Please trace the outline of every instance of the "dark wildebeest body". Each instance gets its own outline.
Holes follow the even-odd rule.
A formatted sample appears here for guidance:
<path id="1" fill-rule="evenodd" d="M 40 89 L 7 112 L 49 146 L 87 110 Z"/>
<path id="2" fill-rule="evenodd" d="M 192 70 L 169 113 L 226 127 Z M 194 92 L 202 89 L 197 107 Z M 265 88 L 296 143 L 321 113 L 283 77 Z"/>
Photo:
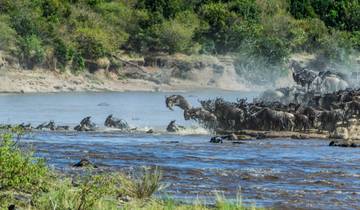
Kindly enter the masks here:
<path id="1" fill-rule="evenodd" d="M 293 114 L 281 111 L 277 111 L 267 108 L 265 108 L 261 110 L 252 115 L 251 119 L 250 120 L 253 128 L 267 130 L 287 130 L 292 131 L 294 127 L 294 122 L 295 118 Z"/>
<path id="2" fill-rule="evenodd" d="M 357 117 L 359 117 L 360 115 L 360 102 L 354 101 L 349 102 L 345 103 L 345 109 L 344 107 L 345 113 L 346 118 L 350 118 L 354 116 Z"/>
<path id="3" fill-rule="evenodd" d="M 85 117 L 80 123 L 80 124 L 74 127 L 74 130 L 79 131 L 94 131 L 96 127 L 96 124 L 92 122 L 91 122 L 90 118 L 92 117 L 89 116 L 87 117 Z"/>
<path id="4" fill-rule="evenodd" d="M 338 122 L 343 121 L 344 121 L 344 111 L 342 110 L 334 110 L 330 111 L 324 111 L 320 112 L 319 119 L 320 124 L 319 129 L 319 131 L 325 130 L 331 133 L 335 132 L 337 125 Z"/>
<path id="5" fill-rule="evenodd" d="M 209 128 L 213 128 L 216 126 L 217 122 L 217 118 L 215 115 L 208 111 L 202 108 L 192 108 L 184 111 L 184 119 L 187 120 L 193 119 L 203 124 L 207 127 Z"/>
<path id="6" fill-rule="evenodd" d="M 174 120 L 172 121 L 168 124 L 167 129 L 166 127 L 167 132 L 177 132 L 181 130 L 185 129 L 185 127 L 177 125 L 176 124 L 175 122 L 177 121 Z"/>
<path id="7" fill-rule="evenodd" d="M 317 110 L 311 107 L 300 107 L 297 111 L 296 113 L 298 114 L 302 114 L 308 117 L 309 121 L 311 127 L 314 127 L 317 120 L 318 115 L 319 117 L 320 111 Z"/>
<path id="8" fill-rule="evenodd" d="M 119 119 L 112 116 L 114 115 L 109 115 L 106 119 L 104 123 L 104 124 L 106 127 L 117 128 L 123 130 L 129 130 L 130 128 L 127 122 L 121 119 Z"/>
<path id="9" fill-rule="evenodd" d="M 295 128 L 299 130 L 300 131 L 308 131 L 310 128 L 310 123 L 309 118 L 305 115 L 296 113 L 294 114 L 295 118 Z"/>
<path id="10" fill-rule="evenodd" d="M 224 101 L 223 99 L 216 99 L 215 104 L 215 108 L 214 113 L 218 120 L 221 127 L 228 129 L 241 129 L 242 126 L 241 126 L 245 119 L 244 112 L 242 109 L 238 108 L 234 105 Z"/>

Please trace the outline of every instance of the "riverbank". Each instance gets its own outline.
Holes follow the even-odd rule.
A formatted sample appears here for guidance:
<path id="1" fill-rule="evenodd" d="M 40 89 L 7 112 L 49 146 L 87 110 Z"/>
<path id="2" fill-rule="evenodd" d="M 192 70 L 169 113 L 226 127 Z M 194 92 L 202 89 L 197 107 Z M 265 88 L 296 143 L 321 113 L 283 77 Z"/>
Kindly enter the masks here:
<path id="1" fill-rule="evenodd" d="M 88 73 L 84 73 L 80 75 L 75 75 L 68 73 L 62 73 L 39 69 L 37 70 L 15 70 L 1 71 L 0 76 L 0 93 L 45 93 L 68 92 L 84 92 L 89 91 L 93 92 L 106 91 L 116 91 L 120 92 L 127 91 L 183 91 L 201 88 L 206 88 L 194 83 L 186 82 L 179 82 L 171 85 L 165 84 L 157 84 L 151 81 L 142 79 L 134 79 L 130 78 L 126 79 L 117 79 L 117 75 L 101 71 L 94 74 Z"/>
<path id="2" fill-rule="evenodd" d="M 88 63 L 88 70 L 75 74 L 71 72 L 71 69 L 61 70 L 43 66 L 30 70 L 22 68 L 14 58 L 8 55 L 2 57 L 0 52 L 0 93 L 44 93 L 59 92 L 112 91 L 157 91 L 178 92 L 202 89 L 214 89 L 236 91 L 264 90 L 270 87 L 263 84 L 255 84 L 245 79 L 236 72 L 234 57 L 230 56 L 208 56 L 202 55 L 190 56 L 179 54 L 169 56 L 165 55 L 161 55 L 137 58 L 122 57 L 120 66 L 115 67 L 107 62 L 101 63 Z M 281 78 L 275 83 L 281 86 L 286 86 L 292 81 L 289 73 L 288 77 Z"/>

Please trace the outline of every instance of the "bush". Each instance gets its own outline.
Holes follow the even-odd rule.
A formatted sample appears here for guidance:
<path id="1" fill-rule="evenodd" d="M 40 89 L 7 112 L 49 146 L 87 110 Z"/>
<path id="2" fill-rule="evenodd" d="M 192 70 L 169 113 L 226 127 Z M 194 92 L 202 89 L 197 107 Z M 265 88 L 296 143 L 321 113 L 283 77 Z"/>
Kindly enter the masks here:
<path id="1" fill-rule="evenodd" d="M 95 175 L 91 176 L 89 175 L 82 178 L 76 187 L 72 184 L 71 180 L 67 179 L 63 181 L 58 182 L 50 191 L 41 195 L 35 202 L 35 206 L 39 209 L 76 209 L 80 210 L 95 209 L 100 209 L 95 207 L 99 205 L 104 206 L 106 203 L 106 206 L 115 208 L 117 202 L 115 198 L 111 198 L 110 196 L 114 196 L 113 185 L 112 181 L 109 176 L 101 175 Z"/>
<path id="2" fill-rule="evenodd" d="M 8 191 L 13 191 L 25 193 L 29 193 L 33 196 L 37 195 L 43 191 L 48 189 L 50 182 L 51 175 L 43 159 L 34 158 L 31 153 L 28 153 L 20 150 L 12 139 L 12 134 L 3 134 L 1 143 L 0 148 L 0 188 L 1 192 Z M 0 206 L 6 202 L 1 200 L 4 197 L 0 196 Z"/>
<path id="3" fill-rule="evenodd" d="M 335 1 L 311 0 L 300 1 L 296 0 L 290 0 L 290 11 L 293 16 L 297 18 L 312 18 L 319 17 L 327 26 L 336 28 L 342 30 L 354 31 L 359 30 L 360 24 L 360 14 L 359 16 L 360 2 L 357 0 L 339 0 Z"/>
<path id="4" fill-rule="evenodd" d="M 353 32 L 350 37 L 350 41 L 353 48 L 359 51 L 360 51 L 360 31 L 355 31 L 357 32 Z"/>
<path id="5" fill-rule="evenodd" d="M 73 52 L 74 50 L 70 47 L 61 39 L 55 39 L 54 42 L 54 55 L 57 60 L 58 64 L 58 66 L 62 69 L 64 69 L 71 60 L 73 56 Z"/>
<path id="6" fill-rule="evenodd" d="M 325 38 L 329 35 L 328 30 L 325 25 L 321 20 L 317 19 L 302 19 L 304 20 L 300 20 L 296 21 L 295 26 L 296 27 L 300 29 L 304 32 L 305 39 L 303 43 L 298 45 L 298 48 L 308 52 L 315 52 L 323 47 L 323 43 Z"/>
<path id="7" fill-rule="evenodd" d="M 216 53 L 225 54 L 229 52 L 235 52 L 239 50 L 244 41 L 254 38 L 257 34 L 259 26 L 260 14 L 260 9 L 254 0 L 237 0 L 235 1 L 230 1 L 227 3 L 209 3 L 202 6 L 199 11 L 199 15 L 204 22 L 207 23 L 207 27 L 201 27 L 197 33 L 196 40 L 200 42 L 204 47 L 203 52 L 209 52 L 211 46 L 214 45 L 215 49 L 212 53 Z"/>
<path id="8" fill-rule="evenodd" d="M 79 53 L 75 52 L 73 56 L 72 64 L 71 69 L 74 74 L 78 74 L 83 71 L 84 71 L 85 67 L 85 62 L 83 57 Z"/>
<path id="9" fill-rule="evenodd" d="M 16 31 L 11 28 L 9 24 L 9 17 L 7 16 L 1 16 L 0 14 L 0 32 L 1 30 L 0 37 L 0 50 L 9 50 L 14 48 L 15 46 L 17 36 L 16 35 Z"/>
<path id="10" fill-rule="evenodd" d="M 162 174 L 159 168 L 151 169 L 143 168 L 143 170 L 138 174 L 135 177 L 131 178 L 125 176 L 121 174 L 116 175 L 116 180 L 118 180 L 121 187 L 118 192 L 120 197 L 126 196 L 130 196 L 131 198 L 142 199 L 147 199 L 151 197 L 154 193 L 162 190 L 166 187 L 159 182 L 162 178 Z"/>
<path id="11" fill-rule="evenodd" d="M 19 45 L 19 53 L 21 60 L 25 63 L 27 68 L 32 69 L 33 69 L 35 65 L 42 64 L 45 58 L 45 50 L 42 44 L 42 41 L 35 35 L 30 35 L 32 36 L 25 37 L 20 40 Z"/>
<path id="12" fill-rule="evenodd" d="M 191 48 L 193 35 L 195 30 L 199 27 L 199 21 L 197 17 L 194 13 L 188 12 L 179 13 L 173 20 L 166 21 L 162 24 L 156 25 L 154 29 L 159 37 L 159 44 L 163 49 L 171 54 L 177 52 L 187 52 Z"/>
<path id="13" fill-rule="evenodd" d="M 101 57 L 104 57 L 107 52 L 108 52 L 106 48 L 103 43 L 104 40 L 106 35 L 99 29 L 83 28 L 78 30 L 77 34 L 78 34 L 76 39 L 79 51 L 84 58 L 89 59 L 95 60 Z"/>
<path id="14" fill-rule="evenodd" d="M 282 64 L 287 60 L 285 60 L 289 55 L 290 52 L 286 43 L 282 40 L 277 37 L 273 36 L 264 36 L 255 41 L 252 53 L 255 56 L 259 56 L 265 58 L 266 58 L 267 63 L 271 64 L 272 65 Z"/>

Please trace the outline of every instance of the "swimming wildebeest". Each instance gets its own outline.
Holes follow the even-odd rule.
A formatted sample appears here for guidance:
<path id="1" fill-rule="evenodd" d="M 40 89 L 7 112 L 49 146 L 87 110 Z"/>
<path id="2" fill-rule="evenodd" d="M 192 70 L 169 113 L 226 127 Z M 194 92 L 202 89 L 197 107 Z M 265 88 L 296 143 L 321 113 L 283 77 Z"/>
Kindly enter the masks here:
<path id="1" fill-rule="evenodd" d="M 185 127 L 178 125 L 176 125 L 175 120 L 172 120 L 168 125 L 166 129 L 168 133 L 169 132 L 177 132 L 181 130 L 184 130 L 185 128 Z"/>
<path id="2" fill-rule="evenodd" d="M 117 128 L 123 130 L 129 130 L 130 128 L 127 122 L 121 119 L 115 118 L 112 114 L 108 116 L 105 121 L 104 124 L 106 127 Z"/>
<path id="3" fill-rule="evenodd" d="M 90 118 L 92 117 L 89 116 L 87 117 L 86 117 L 82 120 L 81 120 L 80 124 L 74 127 L 74 130 L 79 131 L 94 131 L 96 127 L 96 124 L 92 122 L 91 122 Z"/>

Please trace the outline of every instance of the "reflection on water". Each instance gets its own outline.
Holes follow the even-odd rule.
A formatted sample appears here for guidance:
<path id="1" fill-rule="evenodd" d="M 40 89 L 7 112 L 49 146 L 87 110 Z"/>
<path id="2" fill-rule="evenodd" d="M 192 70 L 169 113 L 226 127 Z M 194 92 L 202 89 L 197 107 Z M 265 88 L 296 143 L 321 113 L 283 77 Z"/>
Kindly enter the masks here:
<path id="1" fill-rule="evenodd" d="M 282 139 L 250 141 L 244 144 L 208 144 L 210 136 L 206 133 L 194 132 L 199 134 L 173 135 L 163 132 L 154 135 L 141 133 L 127 134 L 111 131 L 90 133 L 57 133 L 45 132 L 28 134 L 23 142 L 33 145 L 37 155 L 46 158 L 52 167 L 72 174 L 71 164 L 84 157 L 89 158 L 100 166 L 100 170 L 131 170 L 137 167 L 156 165 L 161 167 L 164 172 L 164 181 L 170 184 L 166 192 L 176 198 L 183 199 L 199 197 L 205 199 L 213 196 L 215 192 L 222 191 L 228 196 L 235 197 L 239 190 L 245 202 L 278 208 L 288 208 L 355 209 L 360 206 L 360 154 L 359 149 L 328 147 L 328 141 L 318 140 L 294 140 Z M 151 127 L 162 131 L 170 120 L 177 119 L 180 124 L 191 126 L 191 123 L 182 121 L 180 111 L 172 112 L 166 109 L 163 103 L 165 94 L 161 93 L 143 93 L 109 93 L 1 96 L 0 101 L 0 122 L 26 122 L 39 123 L 51 119 L 64 124 L 77 123 L 84 115 L 91 115 L 97 123 L 101 124 L 107 114 L 112 113 L 130 122 L 133 127 Z M 211 98 L 221 95 L 232 100 L 240 96 L 253 97 L 252 93 L 219 92 L 215 93 L 205 92 L 184 93 L 194 105 L 199 98 Z M 108 103 L 110 106 L 96 106 L 100 103 Z"/>

